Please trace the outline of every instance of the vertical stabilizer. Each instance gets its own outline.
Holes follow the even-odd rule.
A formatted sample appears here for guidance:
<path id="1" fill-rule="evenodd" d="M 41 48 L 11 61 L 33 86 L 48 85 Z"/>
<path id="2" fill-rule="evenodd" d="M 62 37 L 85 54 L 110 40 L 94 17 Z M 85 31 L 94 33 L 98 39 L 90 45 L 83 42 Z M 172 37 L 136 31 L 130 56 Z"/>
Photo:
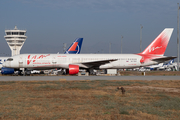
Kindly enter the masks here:
<path id="1" fill-rule="evenodd" d="M 71 45 L 66 51 L 64 54 L 79 54 L 80 53 L 83 40 L 83 38 L 79 38 L 75 39 L 75 40 Z"/>
<path id="2" fill-rule="evenodd" d="M 164 55 L 165 51 L 171 36 L 173 31 L 173 28 L 165 28 L 158 36 L 143 52 L 140 54 L 155 55 Z"/>

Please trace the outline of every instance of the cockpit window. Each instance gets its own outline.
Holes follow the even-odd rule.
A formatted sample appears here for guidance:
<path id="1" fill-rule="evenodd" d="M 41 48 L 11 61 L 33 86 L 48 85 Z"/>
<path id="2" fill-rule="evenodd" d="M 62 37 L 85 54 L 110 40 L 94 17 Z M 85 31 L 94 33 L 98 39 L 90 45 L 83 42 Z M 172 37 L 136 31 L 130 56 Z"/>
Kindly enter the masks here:
<path id="1" fill-rule="evenodd" d="M 8 58 L 7 61 L 13 61 L 13 58 Z"/>

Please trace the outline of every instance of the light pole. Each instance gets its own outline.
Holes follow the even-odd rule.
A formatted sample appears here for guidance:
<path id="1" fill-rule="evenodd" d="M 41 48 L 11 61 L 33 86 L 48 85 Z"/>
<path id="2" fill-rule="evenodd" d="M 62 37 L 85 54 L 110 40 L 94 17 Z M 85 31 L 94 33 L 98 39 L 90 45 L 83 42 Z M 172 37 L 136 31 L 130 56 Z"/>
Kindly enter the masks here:
<path id="1" fill-rule="evenodd" d="M 141 25 L 140 30 L 140 52 L 142 52 L 142 30 L 143 26 L 141 24 L 140 27 Z"/>
<path id="2" fill-rule="evenodd" d="M 123 36 L 121 36 L 121 55 L 122 53 L 122 42 Z"/>
<path id="3" fill-rule="evenodd" d="M 63 43 L 63 51 L 65 54 L 66 48 L 66 43 Z"/>
<path id="4" fill-rule="evenodd" d="M 178 57 L 177 62 L 177 71 L 179 71 L 179 12 L 180 6 L 179 8 L 179 3 L 176 4 L 178 4 L 178 8 L 177 21 L 177 59 Z"/>

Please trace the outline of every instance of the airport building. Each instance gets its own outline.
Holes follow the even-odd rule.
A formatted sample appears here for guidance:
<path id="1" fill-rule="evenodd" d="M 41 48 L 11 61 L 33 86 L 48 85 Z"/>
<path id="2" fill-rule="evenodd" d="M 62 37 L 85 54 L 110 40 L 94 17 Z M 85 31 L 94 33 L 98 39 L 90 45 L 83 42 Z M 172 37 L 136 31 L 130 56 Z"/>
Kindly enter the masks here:
<path id="1" fill-rule="evenodd" d="M 7 43 L 11 50 L 11 56 L 17 55 L 20 54 L 20 51 L 23 45 L 27 38 L 27 36 L 25 36 L 26 32 L 26 30 L 18 30 L 16 25 L 15 28 L 12 30 L 5 30 L 6 37 L 5 35 L 4 38 L 6 39 Z"/>

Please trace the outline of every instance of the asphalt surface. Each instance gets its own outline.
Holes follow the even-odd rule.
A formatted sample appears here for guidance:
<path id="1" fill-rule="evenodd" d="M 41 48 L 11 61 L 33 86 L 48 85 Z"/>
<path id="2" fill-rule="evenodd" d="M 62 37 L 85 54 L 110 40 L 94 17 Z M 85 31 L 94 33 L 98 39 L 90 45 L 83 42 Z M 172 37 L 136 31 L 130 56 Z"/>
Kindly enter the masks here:
<path id="1" fill-rule="evenodd" d="M 0 76 L 0 81 L 49 81 L 66 80 L 180 80 L 180 76 Z"/>

